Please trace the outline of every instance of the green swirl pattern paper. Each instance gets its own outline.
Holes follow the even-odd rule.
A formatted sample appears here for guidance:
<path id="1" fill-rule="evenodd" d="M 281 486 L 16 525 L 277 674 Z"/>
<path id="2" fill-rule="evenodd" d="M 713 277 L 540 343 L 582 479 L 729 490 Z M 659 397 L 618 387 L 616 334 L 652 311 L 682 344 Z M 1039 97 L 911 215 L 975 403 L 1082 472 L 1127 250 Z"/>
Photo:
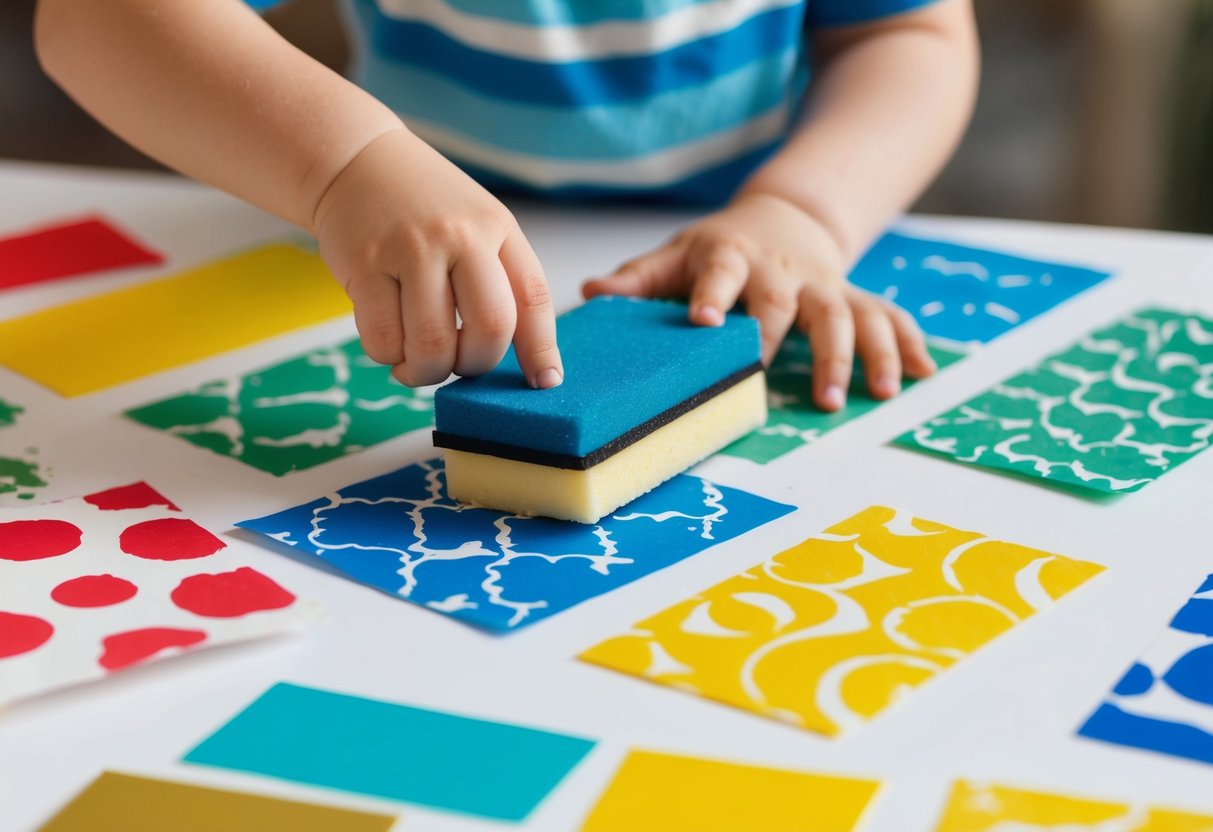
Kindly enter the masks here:
<path id="1" fill-rule="evenodd" d="M 787 337 L 766 372 L 767 379 L 769 416 L 766 425 L 726 447 L 721 453 L 766 464 L 802 446 L 814 442 L 831 430 L 879 406 L 882 402 L 869 396 L 866 381 L 858 364 L 852 378 L 845 407 L 837 412 L 825 412 L 815 407 L 811 400 L 812 372 L 812 356 L 807 338 L 799 332 L 793 332 Z M 964 357 L 964 353 L 932 345 L 929 350 L 940 370 Z M 916 382 L 907 378 L 903 385 L 908 388 Z"/>
<path id="2" fill-rule="evenodd" d="M 319 349 L 250 374 L 211 381 L 190 392 L 126 412 L 134 420 L 277 476 L 306 469 L 356 452 L 432 423 L 432 393 L 412 390 L 392 380 L 389 368 L 372 362 L 356 340 L 337 346 Z"/>
<path id="3" fill-rule="evenodd" d="M 1213 319 L 1150 307 L 1092 333 L 1069 348 L 896 438 L 895 444 L 944 456 L 959 462 L 1013 472 L 1046 482 L 1105 494 L 1135 491 L 1210 446 L 1213 436 Z"/>

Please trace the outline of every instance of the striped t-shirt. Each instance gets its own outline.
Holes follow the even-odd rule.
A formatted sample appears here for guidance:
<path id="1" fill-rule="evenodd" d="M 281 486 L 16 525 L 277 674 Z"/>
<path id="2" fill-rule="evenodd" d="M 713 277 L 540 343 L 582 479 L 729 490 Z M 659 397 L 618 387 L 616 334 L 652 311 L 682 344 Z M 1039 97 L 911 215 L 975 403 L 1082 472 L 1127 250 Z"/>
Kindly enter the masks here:
<path id="1" fill-rule="evenodd" d="M 487 186 L 536 192 L 547 196 L 648 198 L 703 203 L 725 201 L 786 136 L 810 80 L 806 33 L 812 28 L 861 23 L 921 6 L 930 0 L 351 0 L 359 36 L 357 81 L 400 114 L 411 129 Z"/>

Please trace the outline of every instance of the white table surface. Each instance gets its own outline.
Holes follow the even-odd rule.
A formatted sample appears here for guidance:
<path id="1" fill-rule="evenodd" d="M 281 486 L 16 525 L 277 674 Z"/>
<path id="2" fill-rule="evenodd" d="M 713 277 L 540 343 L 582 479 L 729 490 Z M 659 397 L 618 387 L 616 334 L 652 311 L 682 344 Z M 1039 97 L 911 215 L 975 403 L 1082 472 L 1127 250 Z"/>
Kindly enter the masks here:
<path id="1" fill-rule="evenodd" d="M 1106 504 L 886 446 L 887 439 L 1141 304 L 1156 303 L 1213 314 L 1213 237 L 970 219 L 910 218 L 902 229 L 1037 256 L 1110 267 L 1118 276 L 1005 336 L 939 377 L 765 467 L 727 457 L 711 459 L 696 471 L 717 481 L 802 507 L 792 515 L 516 633 L 497 638 L 236 538 L 263 568 L 300 595 L 322 601 L 332 618 L 302 636 L 200 652 L 14 706 L 0 717 L 0 831 L 19 832 L 42 823 L 104 768 L 402 814 L 406 830 L 576 829 L 630 745 L 885 781 L 866 832 L 930 831 L 952 779 L 961 777 L 1213 812 L 1213 767 L 1079 739 L 1074 731 L 1209 572 L 1213 572 L 1213 451 L 1186 462 L 1139 493 Z M 1109 571 L 933 681 L 841 742 L 574 660 L 580 650 L 873 504 L 894 505 L 926 518 L 1106 565 Z M 601 743 L 521 827 L 180 763 L 182 754 L 280 679 L 595 738 Z M 224 374 L 249 370 L 355 333 L 351 318 L 292 334 L 70 401 L 0 367 L 0 392 L 29 409 L 21 430 L 55 472 L 43 499 L 58 499 L 144 478 L 211 530 L 228 533 L 235 521 L 268 513 L 433 455 L 424 430 L 310 470 L 279 479 L 119 417 L 120 412 Z M 104 211 L 170 257 L 159 274 L 294 232 L 288 225 L 210 189 L 167 177 L 0 162 L 0 231 L 90 211 Z M 629 209 L 519 208 L 519 219 L 544 263 L 560 309 L 576 304 L 578 283 L 666 238 L 690 215 Z M 151 278 L 145 269 L 57 282 L 0 293 L 0 319 Z"/>

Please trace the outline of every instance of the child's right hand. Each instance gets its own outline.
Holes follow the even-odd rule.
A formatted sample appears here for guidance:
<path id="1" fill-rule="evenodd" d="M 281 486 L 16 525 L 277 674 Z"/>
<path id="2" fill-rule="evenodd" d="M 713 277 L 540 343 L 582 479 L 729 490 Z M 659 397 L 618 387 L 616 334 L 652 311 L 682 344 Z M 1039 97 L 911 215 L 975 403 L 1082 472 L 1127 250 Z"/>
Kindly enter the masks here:
<path id="1" fill-rule="evenodd" d="M 356 324 L 366 353 L 375 361 L 393 366 L 393 376 L 408 386 L 442 383 L 450 374 L 479 375 L 497 366 L 512 340 L 527 383 L 536 388 L 554 387 L 563 380 L 563 368 L 555 337 L 555 318 L 549 290 L 541 265 L 509 210 L 457 167 L 403 127 L 384 134 L 369 144 L 338 174 L 319 201 L 312 226 L 324 259 L 354 303 Z M 456 326 L 456 310 L 463 326 Z"/>

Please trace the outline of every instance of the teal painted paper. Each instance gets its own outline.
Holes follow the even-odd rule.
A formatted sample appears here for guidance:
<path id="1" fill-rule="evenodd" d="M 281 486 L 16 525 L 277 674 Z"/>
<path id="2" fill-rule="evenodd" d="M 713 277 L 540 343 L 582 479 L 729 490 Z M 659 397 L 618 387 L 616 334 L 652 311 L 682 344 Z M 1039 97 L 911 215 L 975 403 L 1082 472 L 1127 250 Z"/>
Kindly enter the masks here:
<path id="1" fill-rule="evenodd" d="M 370 360 L 355 340 L 336 347 L 319 349 L 250 374 L 209 382 L 188 393 L 126 412 L 134 420 L 275 475 L 307 469 L 432 424 L 432 397 L 405 387 L 392 380 L 389 369 Z"/>
<path id="2" fill-rule="evenodd" d="M 267 775 L 283 779 L 504 820 L 523 820 L 596 744 L 590 740 L 293 685 L 280 682 L 185 756 L 184 761 Z"/>
<path id="3" fill-rule="evenodd" d="M 1144 309 L 1087 336 L 1078 343 L 895 439 L 895 444 L 940 455 L 959 462 L 1011 472 L 1092 495 L 1135 491 L 1209 446 L 1213 435 L 1213 319 L 1159 309 Z"/>
<path id="4" fill-rule="evenodd" d="M 812 356 L 807 338 L 802 333 L 793 333 L 785 340 L 767 372 L 769 417 L 766 425 L 726 447 L 722 453 L 766 464 L 806 444 L 810 444 L 831 430 L 879 406 L 882 402 L 870 396 L 860 366 L 855 369 L 848 392 L 847 403 L 841 410 L 832 413 L 819 410 L 811 403 L 811 384 Z M 964 357 L 965 353 L 932 345 L 928 349 L 941 370 Z M 904 387 L 912 386 L 916 381 L 906 378 Z"/>

